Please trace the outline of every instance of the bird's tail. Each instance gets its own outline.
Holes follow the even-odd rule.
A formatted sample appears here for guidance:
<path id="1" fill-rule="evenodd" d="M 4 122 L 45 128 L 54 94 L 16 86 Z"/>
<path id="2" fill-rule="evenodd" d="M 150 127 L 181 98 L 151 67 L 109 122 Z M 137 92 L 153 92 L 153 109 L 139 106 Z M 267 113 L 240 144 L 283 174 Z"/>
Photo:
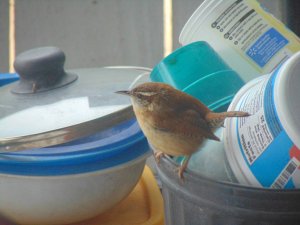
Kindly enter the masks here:
<path id="1" fill-rule="evenodd" d="M 219 127 L 223 125 L 224 121 L 227 117 L 245 117 L 250 116 L 250 114 L 246 112 L 238 111 L 227 111 L 229 112 L 225 112 L 217 113 L 211 112 L 207 114 L 206 119 L 208 122 L 210 126 L 210 127 L 214 128 Z"/>

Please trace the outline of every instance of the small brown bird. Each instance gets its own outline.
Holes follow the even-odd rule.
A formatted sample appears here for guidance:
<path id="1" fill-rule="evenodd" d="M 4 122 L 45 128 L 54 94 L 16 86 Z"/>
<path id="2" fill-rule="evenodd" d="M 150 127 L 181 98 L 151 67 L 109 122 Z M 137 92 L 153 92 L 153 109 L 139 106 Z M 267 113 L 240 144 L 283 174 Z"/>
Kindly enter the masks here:
<path id="1" fill-rule="evenodd" d="M 183 178 L 183 173 L 187 166 L 191 155 L 198 150 L 203 141 L 207 138 L 217 141 L 221 140 L 213 134 L 214 129 L 223 125 L 225 118 L 230 117 L 240 117 L 249 116 L 248 112 L 235 111 L 216 113 L 212 111 L 197 99 L 166 84 L 162 83 L 148 82 L 140 85 L 128 91 L 119 91 L 115 93 L 129 95 L 131 98 L 134 112 L 140 127 L 155 151 L 155 157 L 158 161 L 163 154 L 167 154 L 173 156 L 185 156 L 185 160 L 178 171 L 179 178 Z"/>

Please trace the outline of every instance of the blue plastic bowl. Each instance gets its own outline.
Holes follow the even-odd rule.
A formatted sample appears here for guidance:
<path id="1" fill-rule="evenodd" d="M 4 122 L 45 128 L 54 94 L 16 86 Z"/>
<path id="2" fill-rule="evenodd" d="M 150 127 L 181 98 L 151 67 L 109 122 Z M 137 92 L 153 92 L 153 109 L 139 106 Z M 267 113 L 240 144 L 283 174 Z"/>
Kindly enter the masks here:
<path id="1" fill-rule="evenodd" d="M 61 145 L 44 148 L 24 150 L 19 152 L 0 154 L 0 200 L 1 216 L 6 217 L 18 224 L 38 224 L 42 225 L 57 224 L 71 224 L 86 220 L 106 211 L 113 207 L 125 198 L 133 189 L 142 175 L 146 160 L 150 153 L 148 142 L 140 129 L 136 120 L 132 118 L 131 120 L 116 125 L 99 133 Z M 0 86 L 11 82 L 19 78 L 8 74 L 5 79 L 0 73 Z"/>
<path id="2" fill-rule="evenodd" d="M 123 164 L 125 164 L 141 156 L 150 154 L 150 149 L 146 139 L 139 127 L 135 119 L 121 124 L 112 128 L 88 137 L 61 145 L 37 149 L 26 150 L 18 152 L 1 154 L 0 159 L 0 173 L 7 173 L 11 174 L 41 176 L 75 174 L 86 172 L 96 171 L 106 169 Z"/>

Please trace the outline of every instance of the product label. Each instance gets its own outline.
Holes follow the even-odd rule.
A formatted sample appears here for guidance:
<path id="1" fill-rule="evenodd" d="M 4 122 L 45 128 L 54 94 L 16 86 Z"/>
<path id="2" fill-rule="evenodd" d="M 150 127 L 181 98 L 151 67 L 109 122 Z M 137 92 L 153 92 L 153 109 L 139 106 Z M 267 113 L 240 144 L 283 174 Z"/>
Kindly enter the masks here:
<path id="1" fill-rule="evenodd" d="M 271 186 L 272 188 L 281 189 L 285 187 L 290 179 L 296 172 L 300 164 L 300 163 L 296 158 L 292 158 L 283 170 L 279 175 Z"/>
<path id="2" fill-rule="evenodd" d="M 211 27 L 217 31 L 222 37 L 237 49 L 242 52 L 242 56 L 249 58 L 254 64 L 260 68 L 264 68 L 272 59 L 273 63 L 268 67 L 271 72 L 276 66 L 286 60 L 292 53 L 288 49 L 284 48 L 290 41 L 277 30 L 270 25 L 255 9 L 244 0 L 238 0 L 227 6 L 211 24 Z"/>
<path id="3" fill-rule="evenodd" d="M 267 62 L 281 49 L 287 44 L 288 44 L 288 40 L 281 35 L 278 31 L 273 28 L 271 28 L 260 37 L 247 51 L 246 54 L 260 66 L 260 67 L 264 67 Z"/>
<path id="4" fill-rule="evenodd" d="M 268 125 L 266 121 L 266 116 L 264 112 L 263 104 L 264 98 L 264 91 L 267 84 L 267 80 L 260 83 L 254 87 L 249 91 L 245 94 L 242 100 L 240 111 L 250 112 L 251 116 L 247 118 L 240 119 L 238 125 L 238 130 L 240 138 L 240 144 L 244 152 L 244 155 L 249 165 L 252 165 L 255 161 L 264 151 L 267 147 L 274 139 Z"/>
<path id="5" fill-rule="evenodd" d="M 297 174 L 300 173 L 299 167 L 300 165 L 300 153 L 286 133 L 282 126 L 277 114 L 274 102 L 274 83 L 277 75 L 277 71 L 273 75 L 265 79 L 245 92 L 238 105 L 238 110 L 249 112 L 251 116 L 238 119 L 236 130 L 238 138 L 238 144 L 246 163 L 255 177 L 262 186 L 276 188 L 294 188 L 300 181 Z"/>

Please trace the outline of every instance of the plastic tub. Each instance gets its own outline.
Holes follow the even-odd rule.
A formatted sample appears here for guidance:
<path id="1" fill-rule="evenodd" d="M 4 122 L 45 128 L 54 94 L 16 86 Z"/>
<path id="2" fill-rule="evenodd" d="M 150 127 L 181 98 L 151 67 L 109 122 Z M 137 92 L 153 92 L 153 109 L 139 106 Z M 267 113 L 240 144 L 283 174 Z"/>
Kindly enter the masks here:
<path id="1" fill-rule="evenodd" d="M 231 167 L 236 177 L 240 183 L 262 187 L 279 188 L 300 188 L 300 141 L 299 137 L 300 131 L 300 104 L 299 106 L 300 93 L 299 89 L 300 83 L 300 52 L 298 52 L 287 61 L 279 68 L 271 74 L 258 78 L 247 84 L 240 90 L 230 105 L 229 110 L 240 110 L 250 112 L 251 116 L 247 118 L 233 118 L 225 122 L 224 137 L 225 150 Z"/>
<path id="2" fill-rule="evenodd" d="M 298 37 L 284 26 L 281 22 L 277 20 L 270 14 L 263 9 L 257 1 L 253 0 L 206 0 L 198 8 L 187 22 L 181 32 L 179 41 L 182 45 L 186 45 L 196 41 L 207 41 L 230 67 L 238 73 L 245 81 L 249 81 L 259 75 L 270 73 L 270 72 L 294 53 L 300 50 L 300 43 Z"/>
<path id="3" fill-rule="evenodd" d="M 163 82 L 168 84 L 197 98 L 206 105 L 213 110 L 222 107 L 226 109 L 237 91 L 242 87 L 244 83 L 237 73 L 230 68 L 210 46 L 210 45 L 202 41 L 195 42 L 180 48 L 176 50 L 159 62 L 155 67 L 150 75 L 151 80 L 155 82 Z"/>
<path id="4" fill-rule="evenodd" d="M 195 173 L 188 170 L 184 177 L 184 181 L 181 181 L 175 171 L 178 166 L 171 158 L 163 157 L 158 165 L 157 170 L 162 183 L 162 192 L 164 201 L 165 217 L 165 225 L 192 225 L 196 224 L 207 225 L 300 225 L 300 189 L 288 190 L 280 190 L 248 187 L 230 183 L 217 181 Z"/>
<path id="5" fill-rule="evenodd" d="M 135 120 L 133 120 L 97 135 L 91 139 L 91 137 L 84 142 L 73 142 L 67 145 L 48 148 L 48 154 L 45 154 L 45 149 L 25 151 L 18 153 L 2 154 L 0 161 L 0 211 L 3 216 L 19 224 L 66 224 L 91 218 L 111 208 L 128 195 L 139 180 L 145 164 L 146 159 L 150 153 L 147 142 Z"/>
<path id="6" fill-rule="evenodd" d="M 98 133 L 64 144 L 48 147 L 24 150 L 19 152 L 0 154 L 0 212 L 2 217 L 14 223 L 31 225 L 35 224 L 44 225 L 69 224 L 91 218 L 110 209 L 124 199 L 132 190 L 140 178 L 147 158 L 150 154 L 148 142 L 140 129 L 136 120 L 133 118 L 125 122 L 118 123 Z M 5 79 L 0 79 L 0 86 L 4 83 L 10 83 L 16 78 L 12 76 Z M 129 85 L 132 80 L 124 75 L 122 84 Z"/>
<path id="7" fill-rule="evenodd" d="M 72 224 L 73 225 L 134 225 L 164 225 L 163 201 L 161 193 L 158 187 L 155 179 L 150 169 L 146 166 L 141 177 L 139 181 L 131 193 L 119 204 L 114 207 L 110 210 L 90 220 L 85 221 L 80 223 Z"/>

